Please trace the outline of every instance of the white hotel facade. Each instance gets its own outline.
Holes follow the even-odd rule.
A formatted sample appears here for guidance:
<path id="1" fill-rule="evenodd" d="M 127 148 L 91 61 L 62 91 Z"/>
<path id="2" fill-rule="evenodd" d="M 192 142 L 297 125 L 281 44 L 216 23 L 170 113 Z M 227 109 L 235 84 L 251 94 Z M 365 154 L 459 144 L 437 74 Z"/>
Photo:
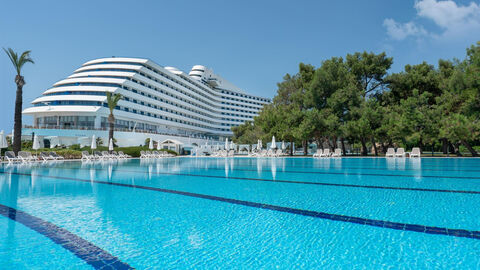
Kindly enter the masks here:
<path id="1" fill-rule="evenodd" d="M 115 119 L 115 137 L 119 146 L 142 145 L 147 137 L 157 141 L 162 141 L 166 139 L 173 139 L 185 144 L 202 144 L 208 139 L 212 141 L 222 141 L 227 137 L 232 136 L 231 128 L 253 119 L 270 99 L 248 94 L 221 77 L 205 66 L 195 65 L 188 74 L 173 67 L 163 67 L 148 59 L 111 57 L 88 61 L 67 78 L 59 81 L 32 102 L 33 106 L 24 110 L 23 115 L 33 116 L 33 126 L 23 129 L 22 134 L 26 135 L 34 133 L 42 138 L 41 143 L 60 145 L 81 144 L 86 145 L 93 134 L 106 140 L 108 136 L 108 119 L 109 112 L 106 100 L 106 92 L 120 93 L 123 97 L 114 111 Z"/>

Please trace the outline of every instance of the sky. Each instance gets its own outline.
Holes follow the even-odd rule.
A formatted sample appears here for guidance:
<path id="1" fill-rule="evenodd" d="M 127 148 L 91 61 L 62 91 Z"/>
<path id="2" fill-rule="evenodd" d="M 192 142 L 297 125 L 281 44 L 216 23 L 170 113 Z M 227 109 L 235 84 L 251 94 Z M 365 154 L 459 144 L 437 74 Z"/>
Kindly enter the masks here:
<path id="1" fill-rule="evenodd" d="M 85 62 L 95 58 L 115 56 L 138 57 L 148 58 L 163 66 L 173 66 L 188 72 L 194 64 L 206 65 L 223 77 L 249 93 L 272 98 L 277 90 L 276 85 L 286 73 L 296 73 L 300 62 L 308 63 L 318 67 L 323 60 L 360 51 L 385 52 L 395 60 L 390 72 L 400 72 L 406 64 L 417 64 L 425 61 L 436 65 L 439 59 L 464 59 L 466 48 L 480 40 L 480 1 L 464 0 L 362 0 L 262 1 L 188 1 L 184 0 L 168 1 L 100 1 L 49 1 L 16 1 L 3 1 L 0 10 L 0 46 L 20 52 L 30 49 L 35 65 L 27 64 L 22 71 L 26 82 L 23 99 L 25 108 L 55 82 L 68 76 Z M 6 54 L 0 51 L 0 129 L 8 132 L 12 130 L 16 87 L 14 81 L 15 71 Z M 31 123 L 31 117 L 24 117 L 24 123 Z"/>

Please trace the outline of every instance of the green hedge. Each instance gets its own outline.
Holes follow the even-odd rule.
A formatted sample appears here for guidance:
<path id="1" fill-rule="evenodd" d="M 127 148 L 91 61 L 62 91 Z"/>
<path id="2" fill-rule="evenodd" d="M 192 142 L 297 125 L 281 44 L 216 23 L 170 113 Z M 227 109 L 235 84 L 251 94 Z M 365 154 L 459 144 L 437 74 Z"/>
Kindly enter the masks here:
<path id="1" fill-rule="evenodd" d="M 82 156 L 81 151 L 77 150 L 65 149 L 41 149 L 37 150 L 27 149 L 22 149 L 22 151 L 27 151 L 32 153 L 33 154 L 37 154 L 41 152 L 49 152 L 53 151 L 55 152 L 66 159 L 80 159 Z"/>
<path id="2" fill-rule="evenodd" d="M 36 151 L 31 149 L 21 149 L 24 151 L 28 151 L 34 154 L 36 153 L 45 152 L 55 151 L 58 155 L 62 156 L 67 159 L 80 159 L 82 156 L 81 151 L 87 151 L 92 154 L 92 149 L 85 147 L 78 150 L 70 149 L 53 148 L 55 149 L 40 149 Z M 151 151 L 146 147 L 134 146 L 136 147 L 122 147 L 114 148 L 115 151 L 121 151 L 125 154 L 129 155 L 133 157 L 140 157 L 140 151 Z M 165 151 L 174 155 L 178 155 L 178 153 L 172 150 L 162 149 L 161 151 Z M 99 147 L 94 151 L 108 151 L 108 147 Z"/>
<path id="3" fill-rule="evenodd" d="M 151 151 L 147 148 L 149 147 L 141 146 L 136 146 L 132 147 L 121 147 L 115 148 L 115 151 L 122 151 L 126 154 L 127 154 L 133 157 L 140 157 L 140 151 Z M 165 151 L 174 155 L 178 155 L 178 153 L 174 151 L 165 149 L 162 149 L 158 151 Z"/>
<path id="4" fill-rule="evenodd" d="M 22 151 L 28 151 L 34 154 L 36 153 L 45 152 L 55 151 L 58 155 L 62 156 L 67 159 L 80 159 L 82 155 L 81 152 L 84 151 L 89 151 L 87 152 L 92 153 L 91 147 L 84 147 L 80 148 L 80 145 L 76 144 L 77 145 L 72 145 L 67 148 L 64 147 L 60 148 L 52 148 L 54 149 L 47 148 L 36 150 L 32 150 L 31 147 L 22 147 Z M 140 157 L 140 151 L 150 151 L 147 146 L 133 146 L 131 147 L 115 147 L 114 150 L 117 151 L 121 151 L 130 156 L 135 157 Z M 108 151 L 108 147 L 104 146 L 98 146 L 95 151 Z M 162 149 L 158 151 L 165 151 L 169 153 L 177 156 L 179 154 L 174 151 L 166 149 Z M 6 151 L 11 151 L 11 147 L 7 148 L 8 149 L 3 149 L 2 154 Z"/>

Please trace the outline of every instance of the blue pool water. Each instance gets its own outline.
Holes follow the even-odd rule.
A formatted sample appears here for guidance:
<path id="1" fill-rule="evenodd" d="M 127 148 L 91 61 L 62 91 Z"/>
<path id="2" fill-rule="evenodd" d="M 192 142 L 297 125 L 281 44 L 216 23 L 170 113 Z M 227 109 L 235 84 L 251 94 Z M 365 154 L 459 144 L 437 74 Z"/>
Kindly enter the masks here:
<path id="1" fill-rule="evenodd" d="M 67 162 L 52 164 L 18 165 L 0 164 L 0 269 L 100 269 L 193 268 L 290 269 L 294 268 L 417 269 L 431 268 L 442 269 L 480 269 L 480 159 L 434 158 L 411 159 L 359 158 L 320 159 L 302 158 L 193 158 L 186 157 L 147 161 L 133 160 L 96 163 Z"/>

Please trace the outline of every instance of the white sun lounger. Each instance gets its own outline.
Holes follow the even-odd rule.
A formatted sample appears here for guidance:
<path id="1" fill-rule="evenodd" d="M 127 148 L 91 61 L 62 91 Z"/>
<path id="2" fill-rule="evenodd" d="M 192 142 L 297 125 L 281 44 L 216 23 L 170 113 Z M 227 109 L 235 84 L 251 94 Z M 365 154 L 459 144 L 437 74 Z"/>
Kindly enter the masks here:
<path id="1" fill-rule="evenodd" d="M 56 160 L 64 160 L 64 157 L 57 154 L 56 152 L 52 151 L 48 154 Z"/>
<path id="2" fill-rule="evenodd" d="M 330 157 L 331 155 L 330 149 L 327 148 L 327 150 L 326 148 L 320 156 L 321 157 Z"/>
<path id="3" fill-rule="evenodd" d="M 101 152 L 97 151 L 95 151 L 94 154 L 94 158 L 98 160 L 102 160 L 106 158 L 109 158 L 104 156 L 103 155 Z"/>
<path id="4" fill-rule="evenodd" d="M 412 150 L 409 156 L 412 157 L 421 157 L 421 153 L 420 148 L 416 147 L 415 147 L 413 148 L 412 149 Z"/>
<path id="5" fill-rule="evenodd" d="M 20 158 L 23 163 L 27 163 L 36 161 L 37 160 L 35 156 L 34 156 L 29 152 L 23 151 L 19 151 L 18 153 L 18 157 Z"/>
<path id="6" fill-rule="evenodd" d="M 397 157 L 405 157 L 406 154 L 404 148 L 398 148 L 395 155 Z"/>
<path id="7" fill-rule="evenodd" d="M 338 157 L 342 156 L 342 152 L 340 148 L 336 148 L 334 152 L 331 156 L 334 157 Z"/>
<path id="8" fill-rule="evenodd" d="M 12 151 L 9 151 L 5 152 L 5 158 L 9 163 L 18 162 L 23 162 L 21 161 L 23 160 L 18 157 L 16 157 L 14 152 Z"/>
<path id="9" fill-rule="evenodd" d="M 81 160 L 84 161 L 94 160 L 95 158 L 95 156 L 88 153 L 88 151 L 82 151 L 82 156 Z"/>
<path id="10" fill-rule="evenodd" d="M 42 161 L 55 161 L 55 158 L 50 155 L 49 154 L 45 152 L 41 152 L 39 156 L 40 157 L 44 160 Z"/>
<path id="11" fill-rule="evenodd" d="M 388 148 L 386 153 L 385 156 L 386 157 L 395 157 L 395 152 L 394 148 Z"/>
<path id="12" fill-rule="evenodd" d="M 323 150 L 321 149 L 317 149 L 317 151 L 313 156 L 314 158 L 318 158 L 319 157 L 323 154 Z"/>
<path id="13" fill-rule="evenodd" d="M 126 159 L 126 158 L 130 158 L 131 156 L 127 154 L 123 154 L 125 153 L 123 151 L 119 151 L 118 154 L 120 157 Z"/>

